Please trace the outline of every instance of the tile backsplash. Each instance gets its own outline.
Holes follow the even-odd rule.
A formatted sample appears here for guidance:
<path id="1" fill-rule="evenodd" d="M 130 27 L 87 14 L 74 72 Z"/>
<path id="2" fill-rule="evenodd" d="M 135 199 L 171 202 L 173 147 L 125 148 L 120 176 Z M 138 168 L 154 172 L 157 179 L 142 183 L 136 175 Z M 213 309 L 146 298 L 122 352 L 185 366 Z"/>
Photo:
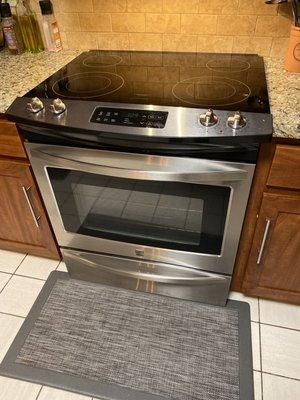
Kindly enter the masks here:
<path id="1" fill-rule="evenodd" d="M 62 35 L 64 48 L 77 49 L 88 49 L 92 48 L 124 50 L 186 51 L 239 52 L 255 52 L 265 56 L 279 57 L 284 56 L 287 46 L 290 28 L 290 4 L 284 4 L 279 6 L 265 4 L 265 0 L 52 0 Z M 31 0 L 32 4 L 38 11 L 38 0 Z"/>

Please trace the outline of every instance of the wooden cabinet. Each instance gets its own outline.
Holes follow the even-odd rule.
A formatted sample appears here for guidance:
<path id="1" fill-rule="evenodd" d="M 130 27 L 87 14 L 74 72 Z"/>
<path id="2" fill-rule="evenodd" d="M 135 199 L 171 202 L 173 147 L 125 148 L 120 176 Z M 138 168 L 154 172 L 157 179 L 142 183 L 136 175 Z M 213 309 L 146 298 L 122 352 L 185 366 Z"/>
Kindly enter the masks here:
<path id="1" fill-rule="evenodd" d="M 300 149 L 299 142 L 289 142 L 285 145 L 283 140 L 278 144 L 275 140 L 271 143 L 263 146 L 258 164 L 250 197 L 235 267 L 232 289 L 241 291 L 246 294 L 276 300 L 300 304 Z"/>
<path id="2" fill-rule="evenodd" d="M 246 293 L 279 300 L 300 303 L 300 195 L 282 195 L 265 193 L 264 195 L 255 231 L 243 285 L 243 288 Z"/>
<path id="3" fill-rule="evenodd" d="M 16 128 L 14 124 L 3 119 L 0 119 L 0 249 L 15 251 L 56 259 L 60 259 L 60 255 L 40 196 L 34 180 L 28 160 Z"/>
<path id="4" fill-rule="evenodd" d="M 47 218 L 31 173 L 30 167 L 27 162 L 14 160 L 0 159 L 0 248 L 14 251 L 18 251 L 51 258 L 60 259 Z"/>

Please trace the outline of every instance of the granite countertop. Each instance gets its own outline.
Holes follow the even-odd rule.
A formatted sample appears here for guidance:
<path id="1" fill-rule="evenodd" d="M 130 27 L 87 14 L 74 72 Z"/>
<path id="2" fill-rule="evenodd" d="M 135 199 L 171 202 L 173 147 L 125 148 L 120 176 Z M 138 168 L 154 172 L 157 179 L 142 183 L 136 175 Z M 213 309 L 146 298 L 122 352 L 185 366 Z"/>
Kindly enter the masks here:
<path id="1" fill-rule="evenodd" d="M 67 51 L 56 53 L 43 52 L 38 54 L 31 54 L 25 53 L 19 56 L 11 56 L 5 51 L 0 53 L 0 113 L 4 113 L 9 106 L 17 96 L 21 96 L 33 88 L 42 81 L 76 57 L 81 51 Z M 274 136 L 300 139 L 300 74 L 295 74 L 287 73 L 283 68 L 283 60 L 279 59 L 265 58 L 266 72 L 272 113 L 274 118 Z"/>

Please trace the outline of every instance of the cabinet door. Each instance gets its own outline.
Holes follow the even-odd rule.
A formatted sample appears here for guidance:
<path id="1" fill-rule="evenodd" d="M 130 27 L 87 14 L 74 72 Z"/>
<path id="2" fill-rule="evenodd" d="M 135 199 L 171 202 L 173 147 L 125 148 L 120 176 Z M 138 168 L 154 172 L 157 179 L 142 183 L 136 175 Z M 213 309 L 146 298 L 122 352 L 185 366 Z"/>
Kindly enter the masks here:
<path id="1" fill-rule="evenodd" d="M 246 293 L 272 299 L 285 301 L 300 304 L 300 195 L 283 195 L 264 193 L 261 209 L 259 215 L 249 259 L 242 291 Z"/>
<path id="2" fill-rule="evenodd" d="M 12 161 L 0 158 L 0 248 L 8 250 L 17 251 L 42 256 L 59 259 L 59 256 L 53 236 L 30 170 L 30 166 L 25 162 Z"/>

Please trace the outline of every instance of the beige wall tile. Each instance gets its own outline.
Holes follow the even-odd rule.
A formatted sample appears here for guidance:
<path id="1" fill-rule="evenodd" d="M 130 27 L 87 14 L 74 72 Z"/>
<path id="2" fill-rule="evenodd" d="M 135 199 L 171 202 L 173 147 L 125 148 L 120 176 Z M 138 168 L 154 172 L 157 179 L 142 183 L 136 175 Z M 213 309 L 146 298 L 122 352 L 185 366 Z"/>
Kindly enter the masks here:
<path id="1" fill-rule="evenodd" d="M 246 16 L 237 16 L 224 15 L 218 16 L 217 33 L 220 35 L 230 35 L 235 36 L 250 35 L 254 34 L 255 30 L 256 22 L 257 17 L 252 15 Z"/>
<path id="2" fill-rule="evenodd" d="M 62 0 L 64 1 L 60 1 L 59 6 L 61 12 L 92 12 L 93 10 L 93 5 L 92 0 L 84 0 L 86 1 L 78 0 Z"/>
<path id="3" fill-rule="evenodd" d="M 59 28 L 61 32 L 71 31 L 76 32 L 81 31 L 81 30 L 79 22 L 79 15 L 76 13 L 57 13 L 56 16 L 58 22 Z"/>
<path id="4" fill-rule="evenodd" d="M 256 28 L 255 35 L 260 36 L 285 37 L 289 35 L 291 23 L 289 19 L 282 16 L 257 16 L 257 24 Z"/>
<path id="5" fill-rule="evenodd" d="M 115 13 L 111 14 L 112 22 L 112 30 L 115 32 L 145 32 L 145 14 L 141 13 Z"/>
<path id="6" fill-rule="evenodd" d="M 162 11 L 162 0 L 127 0 L 127 12 L 152 12 L 156 13 Z"/>
<path id="7" fill-rule="evenodd" d="M 68 50 L 69 48 L 69 47 L 66 34 L 65 32 L 60 32 L 61 39 L 63 47 L 64 50 Z"/>
<path id="8" fill-rule="evenodd" d="M 103 32 L 108 32 L 112 30 L 111 19 L 111 15 L 107 13 L 80 13 L 79 15 L 80 27 L 82 31 L 91 31 L 98 32 L 96 31 Z"/>
<path id="9" fill-rule="evenodd" d="M 146 14 L 146 30 L 147 32 L 162 33 L 180 33 L 180 14 Z"/>
<path id="10" fill-rule="evenodd" d="M 85 32 L 81 32 L 79 35 L 78 32 L 66 32 L 66 38 L 70 49 L 84 49 L 82 50 L 91 49 L 98 49 L 98 45 L 97 36 L 95 33 Z"/>
<path id="11" fill-rule="evenodd" d="M 199 5 L 198 12 L 201 14 L 236 14 L 238 9 L 239 1 L 240 0 L 199 0 Z"/>
<path id="12" fill-rule="evenodd" d="M 130 48 L 131 50 L 160 51 L 162 50 L 162 34 L 152 33 L 129 33 Z"/>
<path id="13" fill-rule="evenodd" d="M 181 33 L 186 34 L 215 34 L 217 25 L 217 16 L 205 15 L 185 14 L 181 16 Z"/>
<path id="14" fill-rule="evenodd" d="M 239 4 L 238 13 L 240 14 L 244 14 L 248 15 L 252 14 L 261 15 L 275 15 L 277 14 L 278 6 L 276 5 L 270 4 L 266 4 L 264 0 L 239 0 Z"/>
<path id="15" fill-rule="evenodd" d="M 272 43 L 271 51 L 270 52 L 270 56 L 278 58 L 285 57 L 287 51 L 289 40 L 289 38 L 273 38 Z"/>
<path id="16" fill-rule="evenodd" d="M 270 54 L 271 47 L 272 43 L 272 38 L 268 37 L 246 37 L 248 36 L 242 37 L 236 37 L 234 38 L 233 49 L 234 52 L 247 53 L 257 53 L 260 55 L 265 56 L 269 56 Z"/>
<path id="17" fill-rule="evenodd" d="M 126 0 L 92 0 L 93 2 L 94 11 L 97 12 L 124 12 L 126 11 L 126 7 L 127 5 Z M 85 3 L 85 2 L 86 1 L 82 2 Z"/>
<path id="18" fill-rule="evenodd" d="M 202 52 L 230 52 L 232 51 L 233 43 L 233 37 L 229 36 L 212 36 L 208 35 L 206 36 L 198 36 L 197 43 L 197 51 Z"/>
<path id="19" fill-rule="evenodd" d="M 129 38 L 127 33 L 100 33 L 102 34 L 97 34 L 98 45 L 99 49 L 108 50 L 129 50 L 130 46 L 129 45 Z"/>
<path id="20" fill-rule="evenodd" d="M 163 50 L 168 51 L 180 51 L 195 52 L 197 49 L 197 35 L 174 34 L 173 34 L 164 34 L 163 37 Z"/>
<path id="21" fill-rule="evenodd" d="M 163 11 L 167 13 L 197 13 L 198 11 L 199 0 L 163 0 Z"/>

